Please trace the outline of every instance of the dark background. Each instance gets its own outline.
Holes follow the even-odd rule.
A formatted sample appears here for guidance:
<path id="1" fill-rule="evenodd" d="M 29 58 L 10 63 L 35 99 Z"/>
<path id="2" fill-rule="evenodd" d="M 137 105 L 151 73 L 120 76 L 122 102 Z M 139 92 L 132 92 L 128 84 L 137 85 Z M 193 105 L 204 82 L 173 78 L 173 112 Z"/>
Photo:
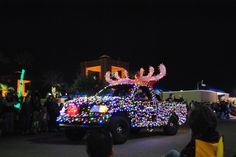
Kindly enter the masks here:
<path id="1" fill-rule="evenodd" d="M 119 59 L 130 63 L 130 71 L 136 71 L 143 66 L 147 71 L 149 65 L 156 67 L 161 63 L 165 64 L 167 68 L 167 76 L 158 83 L 160 88 L 168 90 L 195 89 L 198 81 L 204 80 L 208 88 L 214 88 L 223 90 L 236 96 L 235 65 L 235 59 L 234 55 L 235 51 L 236 31 L 235 23 L 236 17 L 236 4 L 232 1 L 154 1 L 147 0 L 143 1 L 66 1 L 46 0 L 22 1 L 7 0 L 9 1 L 1 1 L 0 18 L 1 31 L 0 38 L 0 51 L 8 58 L 12 59 L 16 55 L 25 52 L 31 53 L 34 59 L 31 70 L 26 72 L 38 80 L 43 72 L 53 70 L 63 73 L 66 81 L 72 82 L 80 68 L 80 62 L 83 61 L 96 59 L 105 53 L 115 59 Z M 14 71 L 16 66 L 12 64 L 1 63 L 1 72 L 4 73 Z"/>

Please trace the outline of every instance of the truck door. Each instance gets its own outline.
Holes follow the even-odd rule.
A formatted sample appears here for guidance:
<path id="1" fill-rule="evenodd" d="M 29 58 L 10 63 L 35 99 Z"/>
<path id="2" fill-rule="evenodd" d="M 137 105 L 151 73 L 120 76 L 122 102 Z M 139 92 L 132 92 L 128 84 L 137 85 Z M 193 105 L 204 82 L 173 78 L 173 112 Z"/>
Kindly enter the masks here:
<path id="1" fill-rule="evenodd" d="M 155 120 L 154 115 L 155 117 L 155 108 L 153 102 L 152 96 L 150 92 L 148 87 L 144 86 L 140 86 L 134 94 L 135 101 L 135 105 L 137 109 L 136 112 L 139 119 L 137 122 L 143 127 L 152 126 Z"/>

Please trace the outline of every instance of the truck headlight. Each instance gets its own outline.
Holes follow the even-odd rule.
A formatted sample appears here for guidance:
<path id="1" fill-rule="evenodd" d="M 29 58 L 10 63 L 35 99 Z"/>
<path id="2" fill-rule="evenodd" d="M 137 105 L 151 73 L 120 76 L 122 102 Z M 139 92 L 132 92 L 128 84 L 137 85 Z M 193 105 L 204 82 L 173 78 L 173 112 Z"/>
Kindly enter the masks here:
<path id="1" fill-rule="evenodd" d="M 91 109 L 90 111 L 93 112 L 106 113 L 108 110 L 107 106 L 103 105 L 94 105 Z"/>

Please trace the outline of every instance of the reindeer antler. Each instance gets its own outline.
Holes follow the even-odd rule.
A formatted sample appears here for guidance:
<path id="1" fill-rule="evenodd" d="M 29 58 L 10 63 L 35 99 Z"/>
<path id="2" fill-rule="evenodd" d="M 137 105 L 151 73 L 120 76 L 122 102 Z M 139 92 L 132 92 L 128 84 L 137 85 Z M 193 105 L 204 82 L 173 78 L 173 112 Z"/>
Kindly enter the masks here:
<path id="1" fill-rule="evenodd" d="M 143 76 L 140 75 L 140 80 L 143 81 L 148 82 L 151 78 L 154 72 L 154 69 L 151 65 L 149 68 L 149 73 L 145 76 L 141 75 Z M 142 67 L 141 69 L 143 69 Z"/>
<path id="2" fill-rule="evenodd" d="M 106 72 L 105 76 L 105 80 L 110 84 L 119 84 L 126 83 L 130 83 L 131 80 L 130 79 L 128 76 L 128 72 L 126 70 L 124 71 L 125 77 L 126 78 L 121 78 L 118 73 L 119 72 L 115 72 L 114 77 L 118 80 L 115 80 L 111 79 L 110 75 L 111 75 L 110 71 Z"/>
<path id="3" fill-rule="evenodd" d="M 129 78 L 128 73 L 126 69 L 124 72 L 125 79 L 126 78 L 130 79 Z"/>
<path id="4" fill-rule="evenodd" d="M 118 73 L 119 72 L 115 72 L 114 77 L 118 80 L 120 80 L 121 79 Z"/>
<path id="5" fill-rule="evenodd" d="M 114 82 L 110 77 L 110 71 L 107 71 L 105 75 L 105 80 L 110 84 L 112 84 Z"/>
<path id="6" fill-rule="evenodd" d="M 135 79 L 133 80 L 129 78 L 128 73 L 126 70 L 124 72 L 125 78 L 121 78 L 118 73 L 119 72 L 115 72 L 114 77 L 117 79 L 115 80 L 111 79 L 110 76 L 110 71 L 106 72 L 105 78 L 108 83 L 111 84 L 116 84 L 131 83 L 135 83 L 146 84 L 152 82 L 152 83 L 157 81 L 163 78 L 166 74 L 166 66 L 165 68 L 164 64 L 160 64 L 159 67 L 159 69 L 160 73 L 155 76 L 153 76 L 155 70 L 151 65 L 149 68 L 149 73 L 145 76 L 143 76 L 144 72 L 144 69 L 142 68 L 140 68 L 140 71 L 135 75 Z"/>
<path id="7" fill-rule="evenodd" d="M 143 77 L 144 71 L 146 71 L 142 68 L 140 68 L 140 70 L 139 77 Z"/>
<path id="8" fill-rule="evenodd" d="M 160 64 L 159 67 L 159 69 L 160 73 L 158 75 L 151 77 L 150 81 L 157 81 L 161 79 L 165 76 L 166 76 L 166 68 L 164 64 Z"/>

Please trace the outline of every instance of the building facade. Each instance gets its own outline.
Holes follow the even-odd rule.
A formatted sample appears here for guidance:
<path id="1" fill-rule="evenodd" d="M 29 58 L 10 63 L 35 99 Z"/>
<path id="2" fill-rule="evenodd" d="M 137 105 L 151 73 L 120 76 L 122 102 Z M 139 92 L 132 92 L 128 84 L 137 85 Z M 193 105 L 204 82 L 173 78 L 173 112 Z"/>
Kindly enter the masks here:
<path id="1" fill-rule="evenodd" d="M 99 79 L 103 81 L 105 85 L 105 75 L 107 71 L 110 71 L 111 73 L 115 72 L 119 72 L 120 76 L 123 77 L 124 77 L 124 71 L 129 69 L 129 63 L 127 62 L 122 61 L 118 60 L 111 59 L 111 57 L 106 55 L 103 55 L 98 58 L 100 59 L 94 60 L 81 62 L 80 67 L 81 65 L 81 70 L 82 74 L 86 76 L 91 75 L 95 78 L 93 79 Z"/>

